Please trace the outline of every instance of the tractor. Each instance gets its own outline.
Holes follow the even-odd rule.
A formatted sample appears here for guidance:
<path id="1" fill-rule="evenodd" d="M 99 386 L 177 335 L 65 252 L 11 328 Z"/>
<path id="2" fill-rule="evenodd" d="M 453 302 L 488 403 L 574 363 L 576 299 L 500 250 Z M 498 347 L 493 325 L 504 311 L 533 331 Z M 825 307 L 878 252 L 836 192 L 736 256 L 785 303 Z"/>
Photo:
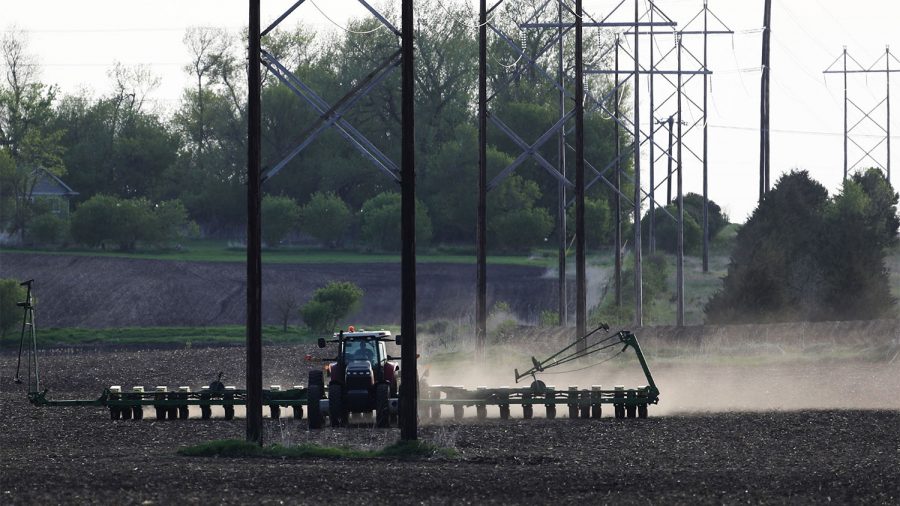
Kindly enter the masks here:
<path id="1" fill-rule="evenodd" d="M 332 340 L 318 339 L 318 348 L 324 348 L 330 343 L 338 344 L 337 357 L 328 360 L 323 370 L 310 370 L 307 388 L 308 420 L 310 429 L 322 428 L 326 414 L 332 427 L 347 426 L 351 413 L 369 417 L 375 411 L 375 426 L 388 428 L 397 415 L 398 409 L 399 368 L 398 357 L 387 356 L 385 342 L 394 342 L 399 345 L 401 341 L 400 335 L 393 337 L 390 331 L 355 331 L 351 326 L 349 331 L 335 333 Z M 327 377 L 327 398 L 325 385 Z"/>

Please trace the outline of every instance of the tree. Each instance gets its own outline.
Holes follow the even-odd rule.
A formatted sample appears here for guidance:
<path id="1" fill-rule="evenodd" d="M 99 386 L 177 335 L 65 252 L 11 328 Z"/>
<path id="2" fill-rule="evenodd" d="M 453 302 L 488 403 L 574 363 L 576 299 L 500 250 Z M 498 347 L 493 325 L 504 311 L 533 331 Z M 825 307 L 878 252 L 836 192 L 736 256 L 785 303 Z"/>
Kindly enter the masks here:
<path id="1" fill-rule="evenodd" d="M 739 231 L 723 288 L 706 305 L 707 320 L 714 323 L 732 323 L 806 320 L 863 319 L 880 318 L 893 313 L 896 302 L 890 294 L 889 276 L 884 264 L 884 248 L 896 243 L 898 223 L 896 212 L 897 195 L 880 174 L 867 172 L 845 181 L 841 192 L 829 200 L 826 190 L 804 171 L 795 171 L 781 177 L 773 190 L 767 194 L 748 221 Z"/>
<path id="2" fill-rule="evenodd" d="M 326 246 L 337 246 L 344 236 L 351 222 L 352 217 L 349 209 L 342 199 L 334 193 L 317 192 L 313 194 L 308 203 L 300 209 L 300 227 L 302 231 L 312 236 Z"/>
<path id="3" fill-rule="evenodd" d="M 262 238 L 266 245 L 273 248 L 278 246 L 288 233 L 296 227 L 300 216 L 300 209 L 294 200 L 288 197 L 276 196 L 266 196 L 263 198 L 261 211 L 262 217 Z"/>
<path id="4" fill-rule="evenodd" d="M 271 305 L 283 327 L 283 332 L 287 332 L 290 318 L 296 314 L 298 309 L 299 303 L 295 292 L 290 289 L 287 285 L 277 285 L 274 290 L 271 296 Z"/>
<path id="5" fill-rule="evenodd" d="M 709 236 L 712 240 L 728 223 L 728 216 L 722 211 L 720 206 L 710 199 L 708 202 L 708 214 Z M 689 193 L 683 196 L 685 213 L 691 216 L 695 222 L 700 226 L 702 235 L 703 211 L 703 196 L 695 193 Z"/>
<path id="6" fill-rule="evenodd" d="M 540 196 L 540 190 L 537 184 L 516 175 L 507 178 L 504 182 L 494 189 L 488 202 L 487 221 L 488 244 L 490 248 L 498 251 L 521 252 L 543 243 L 552 229 L 554 221 L 546 209 L 534 206 Z"/>
<path id="7" fill-rule="evenodd" d="M 11 279 L 0 279 L 0 337 L 6 337 L 8 333 L 17 328 L 22 323 L 23 308 L 18 307 L 17 303 L 24 301 L 26 296 L 26 289 L 20 285 L 18 281 Z"/>
<path id="8" fill-rule="evenodd" d="M 191 227 L 185 208 L 179 201 L 168 201 L 153 205 L 145 198 L 123 199 L 106 195 L 96 195 L 80 205 L 73 214 L 71 220 L 71 231 L 73 240 L 89 247 L 105 247 L 109 244 L 118 244 L 119 250 L 130 251 L 135 249 L 138 242 L 158 246 L 173 241 Z"/>
<path id="9" fill-rule="evenodd" d="M 605 199 L 597 198 L 591 198 L 585 197 L 585 214 L 586 244 L 588 248 L 597 248 L 603 244 L 609 244 L 610 240 L 613 236 L 613 232 L 611 226 L 611 212 L 608 204 Z M 567 229 L 569 241 L 575 236 L 576 207 L 573 203 L 567 210 L 567 221 L 569 225 Z"/>
<path id="10" fill-rule="evenodd" d="M 60 243 L 65 239 L 67 222 L 51 212 L 45 212 L 36 216 L 30 220 L 27 231 L 28 240 L 33 244 L 42 245 L 54 245 Z"/>
<path id="11" fill-rule="evenodd" d="M 13 30 L 6 33 L 0 41 L 0 50 L 6 70 L 6 80 L 0 84 L 0 145 L 12 160 L 12 165 L 4 167 L 3 183 L 13 200 L 13 215 L 10 232 L 23 232 L 31 215 L 30 205 L 33 190 L 43 170 L 58 176 L 65 174 L 65 167 L 61 158 L 62 150 L 59 142 L 62 135 L 61 131 L 53 127 L 51 120 L 53 116 L 52 105 L 56 95 L 56 90 L 37 81 L 37 67 L 27 48 L 27 38 L 22 31 Z"/>
<path id="12" fill-rule="evenodd" d="M 401 228 L 400 224 L 401 208 L 401 195 L 393 192 L 384 192 L 365 202 L 361 211 L 361 234 L 364 242 L 370 247 L 378 250 L 389 251 L 399 251 L 401 246 Z M 416 204 L 416 245 L 426 245 L 430 241 L 432 233 L 431 221 L 427 210 L 422 202 L 417 199 Z"/>
<path id="13" fill-rule="evenodd" d="M 315 291 L 312 298 L 300 309 L 301 316 L 308 327 L 316 332 L 332 332 L 340 320 L 350 315 L 358 309 L 363 293 L 362 289 L 350 282 L 336 282 L 331 282 Z"/>
<path id="14" fill-rule="evenodd" d="M 673 254 L 677 254 L 677 243 L 678 225 L 672 217 L 678 218 L 678 211 L 676 205 L 672 204 L 665 208 L 657 207 L 655 211 L 655 236 L 657 249 Z M 691 214 L 687 212 L 687 205 L 685 205 L 684 224 L 684 254 L 700 254 L 702 247 L 702 228 Z M 642 242 L 644 251 L 649 251 L 649 213 L 643 217 L 641 222 Z"/>

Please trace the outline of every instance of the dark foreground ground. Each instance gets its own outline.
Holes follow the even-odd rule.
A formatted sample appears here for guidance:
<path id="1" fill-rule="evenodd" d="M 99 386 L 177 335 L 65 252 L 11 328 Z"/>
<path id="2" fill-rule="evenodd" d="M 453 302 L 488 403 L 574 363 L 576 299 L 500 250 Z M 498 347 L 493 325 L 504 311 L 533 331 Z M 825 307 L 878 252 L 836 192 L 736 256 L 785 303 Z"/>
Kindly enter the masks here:
<path id="1" fill-rule="evenodd" d="M 436 458 L 412 461 L 233 459 L 189 458 L 176 455 L 177 448 L 207 440 L 244 437 L 244 421 L 110 421 L 102 408 L 33 408 L 10 382 L 14 356 L 0 354 L 0 504 L 101 503 L 105 504 L 248 503 L 360 504 L 507 503 L 567 504 L 630 503 L 844 503 L 897 504 L 900 500 L 900 410 L 734 412 L 656 416 L 643 420 L 533 420 L 443 421 L 422 426 L 422 439 L 458 451 L 458 458 Z M 50 355 L 43 363 L 48 381 L 55 386 L 55 397 L 96 396 L 107 384 L 154 384 L 206 384 L 212 361 L 238 371 L 242 365 L 236 350 L 187 350 L 110 352 Z M 267 440 L 283 444 L 312 442 L 378 449 L 398 439 L 398 430 L 326 429 L 310 433 L 303 422 L 266 420 Z M 305 371 L 292 371 L 301 350 L 284 349 L 267 355 L 267 382 L 305 376 Z M 895 396 L 897 391 L 872 391 L 870 395 Z"/>

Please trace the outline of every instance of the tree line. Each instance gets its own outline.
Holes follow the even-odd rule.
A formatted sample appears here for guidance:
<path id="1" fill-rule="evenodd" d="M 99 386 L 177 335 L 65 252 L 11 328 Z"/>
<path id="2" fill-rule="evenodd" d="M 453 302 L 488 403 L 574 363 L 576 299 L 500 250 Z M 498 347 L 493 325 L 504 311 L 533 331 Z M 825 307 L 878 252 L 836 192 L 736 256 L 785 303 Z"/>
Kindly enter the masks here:
<path id="1" fill-rule="evenodd" d="M 241 238 L 245 221 L 246 109 L 244 34 L 206 27 L 188 29 L 183 40 L 192 58 L 184 70 L 191 78 L 176 106 L 161 111 L 148 98 L 161 80 L 146 68 L 117 65 L 108 73 L 113 91 L 98 96 L 92 91 L 65 93 L 42 81 L 23 32 L 9 31 L 2 41 L 7 77 L 0 87 L 0 202 L 3 229 L 36 242 L 126 247 L 159 244 L 159 216 L 172 220 L 163 243 L 188 233 L 230 239 Z M 477 44 L 469 8 L 424 0 L 416 24 L 416 147 L 420 243 L 471 245 L 474 239 L 477 166 L 476 96 Z M 399 240 L 396 184 L 362 157 L 334 130 L 330 128 L 265 185 L 267 244 L 275 246 L 294 230 L 327 246 L 391 250 Z M 273 31 L 264 38 L 263 46 L 330 105 L 397 49 L 396 37 L 373 18 L 350 20 L 348 30 L 324 37 L 303 26 Z M 554 35 L 551 31 L 520 31 L 514 22 L 535 8 L 527 1 L 506 4 L 493 22 L 525 43 L 525 56 L 518 58 L 501 37 L 491 37 L 488 81 L 491 113 L 513 128 L 525 142 L 533 142 L 560 118 L 558 91 L 541 74 L 525 65 L 530 57 L 544 68 L 555 68 L 554 51 L 538 56 Z M 556 213 L 557 181 L 530 158 L 490 193 L 488 213 L 489 247 L 494 251 L 524 251 L 553 239 L 560 229 Z M 296 145 L 319 115 L 276 78 L 265 74 L 263 92 L 263 162 L 271 166 Z M 393 72 L 369 95 L 359 100 L 344 118 L 390 158 L 399 162 L 400 72 Z M 40 217 L 51 213 L 31 197 L 36 167 L 60 177 L 78 192 L 72 217 Z M 589 245 L 611 244 L 612 192 L 598 184 L 587 192 Z M 587 114 L 585 121 L 586 158 L 599 163 L 611 160 L 615 151 L 614 122 L 605 114 Z M 90 229 L 123 216 L 102 218 L 97 213 L 120 205 L 147 215 L 135 221 L 154 228 L 136 238 Z M 521 147 L 495 127 L 488 134 L 489 179 L 494 177 L 522 153 Z M 585 85 L 589 97 L 602 97 L 611 87 L 606 77 L 590 76 Z M 604 39 L 585 39 L 585 59 L 600 64 Z M 553 164 L 558 160 L 556 141 L 550 141 L 536 151 Z M 632 164 L 626 160 L 624 180 L 628 180 Z"/>

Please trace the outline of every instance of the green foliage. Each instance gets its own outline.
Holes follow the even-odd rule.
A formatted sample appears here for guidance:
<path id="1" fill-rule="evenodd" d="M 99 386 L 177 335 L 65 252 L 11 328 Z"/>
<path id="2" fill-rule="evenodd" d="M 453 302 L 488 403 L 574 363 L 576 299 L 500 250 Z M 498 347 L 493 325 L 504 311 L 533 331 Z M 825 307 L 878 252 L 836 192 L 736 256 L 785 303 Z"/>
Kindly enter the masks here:
<path id="1" fill-rule="evenodd" d="M 559 325 L 559 314 L 557 311 L 549 310 L 543 310 L 540 315 L 539 325 L 543 327 L 553 327 Z"/>
<path id="2" fill-rule="evenodd" d="M 278 196 L 264 196 L 261 207 L 262 223 L 262 240 L 268 246 L 274 248 L 280 244 L 290 231 L 296 227 L 300 217 L 300 208 L 294 200 L 288 197 Z"/>
<path id="3" fill-rule="evenodd" d="M 605 199 L 585 197 L 585 225 L 586 235 L 585 239 L 587 247 L 593 249 L 605 244 L 609 244 L 614 238 L 614 232 L 612 228 L 612 214 L 609 205 Z M 576 207 L 573 205 L 567 209 L 567 225 L 568 239 L 571 241 L 575 234 Z"/>
<path id="4" fill-rule="evenodd" d="M 117 244 L 121 251 L 133 251 L 139 241 L 149 245 L 161 245 L 176 240 L 188 225 L 186 208 L 178 201 L 167 201 L 154 206 L 144 198 L 124 199 L 106 195 L 97 195 L 80 205 L 71 217 L 71 231 L 73 240 L 89 247 L 105 247 L 109 244 Z"/>
<path id="5" fill-rule="evenodd" d="M 51 212 L 47 212 L 39 215 L 30 220 L 27 230 L 26 236 L 29 242 L 33 244 L 48 246 L 55 245 L 65 240 L 68 230 L 68 222 Z"/>
<path id="6" fill-rule="evenodd" d="M 357 310 L 363 295 L 362 289 L 350 282 L 330 282 L 324 287 L 317 289 L 310 300 L 300 310 L 301 316 L 308 327 L 317 332 L 332 332 L 340 320 L 348 316 Z"/>
<path id="7" fill-rule="evenodd" d="M 540 196 L 540 189 L 536 183 L 524 179 L 520 176 L 514 175 L 509 177 L 499 186 L 494 189 L 488 202 L 487 227 L 488 245 L 491 250 L 503 252 L 522 252 L 541 244 L 545 241 L 553 227 L 554 221 L 547 209 L 535 205 Z"/>
<path id="8" fill-rule="evenodd" d="M 317 239 L 324 245 L 334 247 L 340 243 L 351 223 L 352 218 L 351 213 L 345 202 L 333 192 L 318 192 L 312 195 L 308 203 L 302 207 L 300 214 L 300 227 L 302 231 Z"/>
<path id="9" fill-rule="evenodd" d="M 374 249 L 384 251 L 399 251 L 401 247 L 400 237 L 401 233 L 400 219 L 401 211 L 401 195 L 393 192 L 384 192 L 365 202 L 362 207 L 361 214 L 361 233 L 366 245 Z M 417 246 L 423 246 L 429 244 L 432 234 L 432 225 L 427 209 L 421 201 L 416 200 L 416 240 Z"/>
<path id="10" fill-rule="evenodd" d="M 714 239 L 723 228 L 729 223 L 727 215 L 723 213 L 719 205 L 710 199 L 708 202 L 708 212 L 709 234 L 710 240 Z M 687 193 L 684 198 L 685 213 L 690 215 L 700 228 L 702 234 L 703 212 L 703 196 L 695 193 Z"/>
<path id="11" fill-rule="evenodd" d="M 672 217 L 678 218 L 678 208 L 674 204 L 663 208 L 655 208 L 655 229 L 656 247 L 660 250 L 672 254 L 677 254 L 677 243 L 678 225 Z M 684 219 L 684 254 L 698 255 L 702 250 L 702 228 L 692 215 L 688 213 L 686 204 Z M 649 251 L 649 237 L 650 219 L 649 213 L 641 219 L 642 245 L 644 251 Z"/>
<path id="12" fill-rule="evenodd" d="M 25 287 L 20 286 L 18 281 L 11 279 L 0 279 L 0 337 L 5 337 L 14 330 L 18 328 L 22 322 L 23 308 L 18 307 L 17 303 L 25 301 L 26 291 Z"/>
<path id="13" fill-rule="evenodd" d="M 896 303 L 890 293 L 889 276 L 884 264 L 885 247 L 896 243 L 898 224 L 896 208 L 898 197 L 880 172 L 870 170 L 845 182 L 841 193 L 829 200 L 826 190 L 803 170 L 781 176 L 776 186 L 763 200 L 748 221 L 739 231 L 723 288 L 708 303 L 705 310 L 709 322 L 771 322 L 805 320 L 862 319 L 882 318 L 892 313 Z"/>
<path id="14" fill-rule="evenodd" d="M 588 319 L 590 324 L 595 325 L 604 322 L 613 325 L 621 325 L 630 324 L 634 319 L 634 264 L 632 256 L 623 267 L 622 278 L 622 285 L 623 301 L 621 306 L 616 306 L 613 279 L 609 281 L 600 304 L 589 311 Z M 669 284 L 671 271 L 667 257 L 659 252 L 651 255 L 645 255 L 642 259 L 642 301 L 644 308 L 645 318 L 655 312 L 657 305 L 670 303 L 672 289 Z"/>

